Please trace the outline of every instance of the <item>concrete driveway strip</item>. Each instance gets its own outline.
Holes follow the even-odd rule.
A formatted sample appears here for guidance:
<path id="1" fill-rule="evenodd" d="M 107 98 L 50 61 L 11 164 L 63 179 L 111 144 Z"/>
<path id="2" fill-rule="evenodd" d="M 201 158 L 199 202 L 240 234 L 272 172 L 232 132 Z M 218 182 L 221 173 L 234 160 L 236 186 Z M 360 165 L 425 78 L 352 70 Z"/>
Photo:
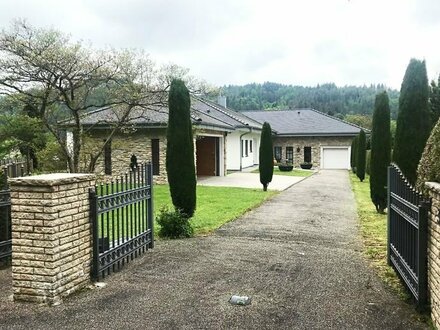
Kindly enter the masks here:
<path id="1" fill-rule="evenodd" d="M 215 186 L 234 187 L 251 188 L 262 189 L 262 185 L 260 182 L 259 173 L 254 173 L 238 172 L 236 173 L 232 173 L 222 177 L 216 176 L 208 177 L 204 177 L 198 178 L 197 185 L 208 186 Z M 281 191 L 286 189 L 290 187 L 294 184 L 299 182 L 304 179 L 304 177 L 290 176 L 278 175 L 274 175 L 268 187 L 269 190 L 276 190 Z"/>
<path id="2" fill-rule="evenodd" d="M 184 240 L 157 242 L 155 249 L 130 264 L 122 271 L 106 279 L 108 285 L 102 289 L 86 290 L 64 301 L 62 305 L 55 307 L 46 307 L 12 303 L 6 299 L 7 292 L 0 293 L 0 329 L 93 329 L 97 328 L 116 329 L 424 329 L 428 326 L 416 321 L 412 307 L 405 304 L 387 290 L 369 268 L 360 251 L 354 202 L 346 171 L 321 171 L 313 176 L 293 186 L 238 220 L 224 226 L 213 235 Z M 232 294 L 252 296 L 252 304 L 248 306 L 233 306 L 227 302 Z"/>

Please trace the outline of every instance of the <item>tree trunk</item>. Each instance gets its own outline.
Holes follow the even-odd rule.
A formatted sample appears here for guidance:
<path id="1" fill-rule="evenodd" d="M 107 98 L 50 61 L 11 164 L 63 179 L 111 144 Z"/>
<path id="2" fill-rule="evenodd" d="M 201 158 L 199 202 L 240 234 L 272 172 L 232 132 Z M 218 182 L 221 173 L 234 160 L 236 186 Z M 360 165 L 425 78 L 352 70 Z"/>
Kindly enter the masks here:
<path id="1" fill-rule="evenodd" d="M 267 191 L 268 184 L 263 184 L 263 191 Z"/>

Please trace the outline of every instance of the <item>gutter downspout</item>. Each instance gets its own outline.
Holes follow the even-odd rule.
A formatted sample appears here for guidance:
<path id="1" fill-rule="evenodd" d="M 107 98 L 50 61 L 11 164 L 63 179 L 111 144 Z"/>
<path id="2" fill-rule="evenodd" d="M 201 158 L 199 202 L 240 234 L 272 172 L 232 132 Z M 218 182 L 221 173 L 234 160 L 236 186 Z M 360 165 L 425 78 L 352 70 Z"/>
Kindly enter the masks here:
<path id="1" fill-rule="evenodd" d="M 240 147 L 240 173 L 242 170 L 242 164 L 243 152 L 243 148 L 242 137 L 245 135 L 252 133 L 252 129 L 250 126 L 249 131 L 250 132 L 246 132 L 240 135 L 239 139 Z"/>

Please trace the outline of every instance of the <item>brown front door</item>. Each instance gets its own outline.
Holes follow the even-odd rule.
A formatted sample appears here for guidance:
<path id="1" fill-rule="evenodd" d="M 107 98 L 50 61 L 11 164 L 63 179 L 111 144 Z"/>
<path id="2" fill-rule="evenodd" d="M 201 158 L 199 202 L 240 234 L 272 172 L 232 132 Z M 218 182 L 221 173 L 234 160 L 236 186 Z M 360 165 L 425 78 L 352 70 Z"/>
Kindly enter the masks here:
<path id="1" fill-rule="evenodd" d="M 199 136 L 196 141 L 196 154 L 197 160 L 196 164 L 197 168 L 197 175 L 202 176 L 216 176 L 217 174 L 216 168 L 217 150 L 217 138 L 213 137 L 207 137 Z"/>

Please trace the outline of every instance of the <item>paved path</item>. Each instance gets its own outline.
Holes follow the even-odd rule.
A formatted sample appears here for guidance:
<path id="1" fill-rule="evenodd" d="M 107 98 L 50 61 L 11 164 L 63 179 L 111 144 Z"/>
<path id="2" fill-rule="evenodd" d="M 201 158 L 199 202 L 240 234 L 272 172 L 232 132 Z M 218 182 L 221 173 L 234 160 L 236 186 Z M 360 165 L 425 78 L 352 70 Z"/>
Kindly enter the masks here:
<path id="1" fill-rule="evenodd" d="M 255 188 L 262 188 L 262 184 L 260 182 L 259 174 L 257 173 L 236 172 L 221 177 L 217 176 L 203 177 L 199 177 L 197 184 L 204 186 L 221 186 L 232 187 Z M 290 187 L 294 184 L 304 179 L 304 177 L 278 175 L 274 175 L 268 187 L 269 190 L 276 190 L 281 191 L 286 189 Z"/>
<path id="2" fill-rule="evenodd" d="M 185 240 L 158 242 L 154 251 L 128 265 L 126 269 L 108 278 L 106 288 L 82 292 L 66 300 L 62 305 L 53 308 L 21 304 L 14 304 L 6 300 L 7 290 L 0 293 L 0 328 L 35 329 L 225 329 L 422 329 L 427 328 L 413 319 L 413 309 L 388 292 L 369 268 L 360 251 L 353 197 L 345 171 L 322 171 L 291 187 L 260 207 L 220 229 L 214 235 Z M 232 294 L 248 295 L 253 297 L 251 306 L 232 306 L 227 301 Z"/>

